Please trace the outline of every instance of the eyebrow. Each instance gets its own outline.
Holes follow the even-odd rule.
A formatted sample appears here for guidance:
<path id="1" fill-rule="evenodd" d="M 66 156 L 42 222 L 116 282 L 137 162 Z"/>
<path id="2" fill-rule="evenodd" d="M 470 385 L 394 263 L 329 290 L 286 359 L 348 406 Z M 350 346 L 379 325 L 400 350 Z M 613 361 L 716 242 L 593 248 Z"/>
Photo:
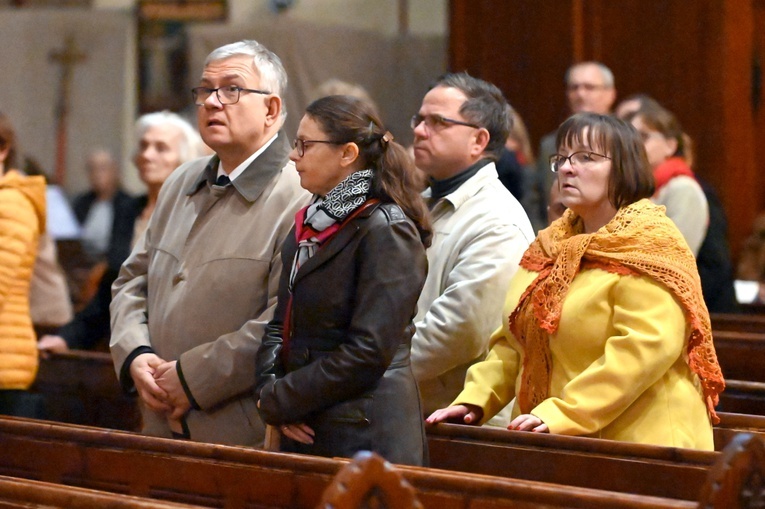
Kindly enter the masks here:
<path id="1" fill-rule="evenodd" d="M 230 81 L 237 79 L 244 79 L 241 75 L 237 74 L 224 74 L 226 75 L 221 76 L 219 81 L 223 82 Z M 208 77 L 202 76 L 200 79 L 200 83 L 211 83 L 212 80 Z"/>

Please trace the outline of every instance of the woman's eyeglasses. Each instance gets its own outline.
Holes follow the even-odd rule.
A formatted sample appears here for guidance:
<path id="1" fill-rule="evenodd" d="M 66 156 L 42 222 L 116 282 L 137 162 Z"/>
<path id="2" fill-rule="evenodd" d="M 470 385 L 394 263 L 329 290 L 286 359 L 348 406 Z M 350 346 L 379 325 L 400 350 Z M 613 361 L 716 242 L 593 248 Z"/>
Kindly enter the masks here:
<path id="1" fill-rule="evenodd" d="M 578 168 L 582 168 L 592 164 L 606 160 L 610 160 L 611 158 L 607 156 L 589 151 L 579 151 L 567 156 L 557 154 L 550 156 L 549 160 L 551 170 L 556 173 L 560 170 L 567 160 L 569 161 L 572 167 Z"/>

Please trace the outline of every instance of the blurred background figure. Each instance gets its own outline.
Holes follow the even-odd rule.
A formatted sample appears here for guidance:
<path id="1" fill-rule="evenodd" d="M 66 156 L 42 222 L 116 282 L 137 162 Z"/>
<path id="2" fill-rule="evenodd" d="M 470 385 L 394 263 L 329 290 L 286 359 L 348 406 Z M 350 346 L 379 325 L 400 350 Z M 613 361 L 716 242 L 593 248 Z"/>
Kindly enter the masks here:
<path id="1" fill-rule="evenodd" d="M 73 202 L 73 208 L 76 216 L 82 227 L 81 241 L 86 252 L 94 262 L 102 260 L 112 245 L 121 241 L 115 227 L 121 216 L 129 211 L 133 205 L 132 197 L 123 191 L 120 187 L 119 165 L 111 153 L 103 149 L 96 149 L 89 154 L 86 165 L 90 189 L 76 197 Z"/>
<path id="2" fill-rule="evenodd" d="M 23 173 L 30 176 L 40 176 L 46 179 L 46 231 L 41 234 L 30 287 L 30 313 L 37 337 L 55 331 L 73 318 L 73 306 L 67 276 L 59 261 L 57 242 L 58 238 L 77 238 L 79 234 L 79 227 L 66 197 L 61 189 L 50 184 L 44 171 L 33 157 L 24 155 Z"/>
<path id="3" fill-rule="evenodd" d="M 349 82 L 334 78 L 324 81 L 317 87 L 309 99 L 312 102 L 323 97 L 337 95 L 347 95 L 361 100 L 370 106 L 376 116 L 379 116 L 379 110 L 376 103 L 366 89 L 359 84 Z"/>
<path id="4" fill-rule="evenodd" d="M 548 225 L 553 223 L 556 220 L 562 217 L 567 207 L 562 201 L 560 193 L 559 180 L 555 178 L 550 188 L 548 198 L 547 215 Z"/>
<path id="5" fill-rule="evenodd" d="M 635 113 L 643 107 L 645 106 L 650 107 L 657 107 L 661 105 L 654 99 L 648 95 L 643 93 L 639 93 L 628 96 L 618 103 L 614 110 L 614 115 L 618 118 L 623 120 Z"/>
<path id="6" fill-rule="evenodd" d="M 130 200 L 130 206 L 123 207 L 123 213 L 115 217 L 115 229 L 114 242 L 107 256 L 107 266 L 96 292 L 86 307 L 54 335 L 46 335 L 39 339 L 38 348 L 45 352 L 61 352 L 70 349 L 91 349 L 101 345 L 106 346 L 105 341 L 109 334 L 110 326 L 109 305 L 111 301 L 111 286 L 118 274 L 120 267 L 129 254 L 136 240 L 142 236 L 155 205 L 162 184 L 175 168 L 201 154 L 202 141 L 197 132 L 186 120 L 174 113 L 164 111 L 143 115 L 137 120 L 135 127 L 138 144 L 134 156 L 134 162 L 141 180 L 146 186 L 146 194 Z"/>
<path id="7" fill-rule="evenodd" d="M 656 186 L 652 201 L 667 207 L 667 216 L 675 222 L 695 256 L 703 290 L 704 300 L 710 312 L 738 312 L 733 279 L 734 271 L 727 236 L 727 219 L 721 201 L 712 187 L 698 178 L 690 167 L 693 159 L 692 141 L 673 114 L 653 100 L 644 99 L 641 108 L 626 117 L 642 136 L 649 162 L 653 170 Z"/>
<path id="8" fill-rule="evenodd" d="M 29 309 L 29 290 L 40 234 L 45 231 L 45 179 L 39 176 L 27 177 L 16 169 L 16 141 L 15 131 L 7 117 L 0 112 L 0 414 L 40 418 L 44 416 L 42 398 L 27 391 L 35 379 L 38 365 L 38 354 L 35 346 L 36 340 Z"/>
<path id="9" fill-rule="evenodd" d="M 517 200 L 522 202 L 527 195 L 527 188 L 532 185 L 534 159 L 527 129 L 521 117 L 516 111 L 512 109 L 512 127 L 504 147 L 496 164 L 499 179 L 505 187 Z"/>
<path id="10" fill-rule="evenodd" d="M 591 112 L 601 114 L 609 114 L 616 98 L 615 78 L 612 71 L 602 63 L 594 61 L 574 63 L 567 71 L 564 78 L 565 92 L 569 113 Z M 549 157 L 554 155 L 557 148 L 555 144 L 556 129 L 542 137 L 540 141 L 536 167 L 525 205 L 535 231 L 542 229 L 546 226 L 547 194 L 552 184 L 553 176 L 549 169 Z"/>

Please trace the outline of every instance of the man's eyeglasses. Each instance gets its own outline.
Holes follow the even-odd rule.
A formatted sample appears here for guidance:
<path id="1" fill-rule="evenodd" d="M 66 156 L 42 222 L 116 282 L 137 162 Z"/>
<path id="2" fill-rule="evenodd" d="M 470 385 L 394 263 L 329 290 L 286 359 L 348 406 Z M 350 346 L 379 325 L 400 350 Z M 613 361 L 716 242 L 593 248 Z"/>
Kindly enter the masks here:
<path id="1" fill-rule="evenodd" d="M 214 91 L 221 105 L 226 105 L 235 104 L 239 101 L 241 92 L 255 93 L 269 96 L 270 92 L 256 89 L 248 89 L 233 85 L 216 88 L 200 87 L 192 88 L 191 92 L 193 99 L 195 105 L 204 105 L 206 101 Z"/>
<path id="2" fill-rule="evenodd" d="M 577 168 L 582 168 L 595 163 L 611 159 L 610 157 L 600 154 L 588 151 L 579 151 L 567 156 L 557 154 L 550 156 L 549 160 L 551 170 L 556 173 L 560 170 L 567 160 L 570 161 L 571 166 Z"/>
<path id="3" fill-rule="evenodd" d="M 430 114 L 426 115 L 416 114 L 410 119 L 410 127 L 414 129 L 421 124 L 420 123 L 424 122 L 429 131 L 437 131 L 445 128 L 451 125 L 461 125 L 480 129 L 481 127 L 475 124 L 449 118 L 436 114 Z"/>
<path id="4" fill-rule="evenodd" d="M 296 138 L 293 143 L 293 146 L 296 150 L 299 157 L 303 157 L 305 153 L 306 146 L 313 143 L 321 143 L 339 145 L 343 143 L 341 143 L 328 140 L 305 140 L 298 138 Z"/>
<path id="5" fill-rule="evenodd" d="M 607 86 L 602 84 L 586 83 L 572 83 L 567 85 L 567 92 L 575 92 L 581 88 L 586 92 L 590 92 L 594 91 L 608 88 Z"/>

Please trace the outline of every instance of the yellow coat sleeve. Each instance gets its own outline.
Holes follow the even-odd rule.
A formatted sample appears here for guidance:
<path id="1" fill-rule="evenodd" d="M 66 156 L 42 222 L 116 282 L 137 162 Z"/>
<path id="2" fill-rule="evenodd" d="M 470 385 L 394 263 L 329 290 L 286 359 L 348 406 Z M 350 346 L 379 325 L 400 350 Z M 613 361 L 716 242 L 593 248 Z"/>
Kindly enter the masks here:
<path id="1" fill-rule="evenodd" d="M 480 406 L 484 412 L 480 424 L 485 423 L 504 408 L 515 397 L 516 379 L 520 369 L 521 359 L 517 343 L 509 332 L 508 321 L 509 317 L 516 305 L 520 294 L 533 276 L 521 269 L 512 280 L 503 311 L 502 326 L 494 332 L 490 340 L 488 353 L 486 358 L 470 367 L 467 372 L 463 391 L 457 397 L 452 404 L 466 403 Z"/>

